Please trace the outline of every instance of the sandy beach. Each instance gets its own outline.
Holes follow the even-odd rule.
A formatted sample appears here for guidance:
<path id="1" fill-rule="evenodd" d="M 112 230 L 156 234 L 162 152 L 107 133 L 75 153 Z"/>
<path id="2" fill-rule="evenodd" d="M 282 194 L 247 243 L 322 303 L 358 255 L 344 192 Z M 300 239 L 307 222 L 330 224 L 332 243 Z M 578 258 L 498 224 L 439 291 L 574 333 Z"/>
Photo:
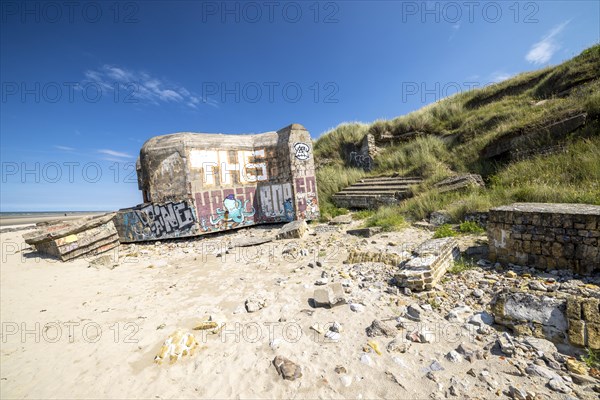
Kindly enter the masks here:
<path id="1" fill-rule="evenodd" d="M 386 291 L 387 285 L 378 274 L 386 268 L 378 263 L 351 265 L 343 263 L 351 249 L 366 248 L 382 252 L 406 252 L 432 235 L 430 231 L 408 228 L 398 233 L 380 234 L 368 240 L 345 234 L 330 225 L 301 240 L 281 240 L 250 247 L 239 247 L 223 252 L 229 242 L 274 235 L 276 226 L 240 230 L 196 239 L 123 246 L 111 252 L 112 262 L 94 267 L 84 258 L 65 263 L 36 254 L 22 241 L 22 232 L 1 233 L 2 248 L 1 281 L 2 336 L 0 389 L 2 398 L 403 398 L 427 398 L 448 389 L 453 377 L 461 376 L 462 394 L 469 390 L 481 399 L 495 394 L 484 382 L 466 375 L 469 370 L 489 370 L 502 387 L 511 384 L 531 388 L 549 399 L 554 393 L 532 378 L 515 376 L 513 362 L 499 357 L 454 363 L 444 357 L 462 342 L 483 347 L 498 336 L 491 331 L 481 336 L 459 324 L 453 334 L 440 333 L 449 326 L 441 310 L 422 311 L 428 322 L 441 329 L 433 343 L 409 343 L 402 328 L 394 328 L 395 340 L 409 344 L 403 353 L 388 347 L 394 337 L 368 337 L 365 332 L 375 318 L 393 326 L 401 308 L 412 303 L 428 304 L 428 295 L 413 297 Z M 154 359 L 165 339 L 179 327 L 196 334 L 200 350 L 174 363 L 155 364 Z M 317 281 L 326 275 L 331 282 L 350 277 L 346 289 L 347 303 L 362 304 L 358 313 L 345 304 L 331 308 L 315 307 L 311 302 Z M 277 354 L 288 358 L 301 367 L 302 377 L 294 381 L 282 380 L 271 362 Z M 192 329 L 208 315 L 227 323 L 220 333 L 212 335 Z M 245 301 L 256 296 L 266 299 L 266 306 L 254 313 L 245 312 Z M 339 341 L 329 340 L 322 335 L 335 321 L 341 325 Z M 457 295 L 450 289 L 436 298 L 448 309 L 456 306 L 445 298 Z M 478 308 L 478 301 L 466 296 L 464 302 Z M 381 350 L 381 356 L 368 345 L 369 341 Z M 435 381 L 426 377 L 435 368 Z"/>
<path id="2" fill-rule="evenodd" d="M 66 221 L 73 220 L 89 216 L 106 214 L 106 212 L 53 212 L 49 213 L 23 213 L 19 215 L 15 215 L 14 213 L 0 214 L 0 227 L 6 228 L 27 225 L 34 225 L 41 222 L 48 222 L 57 220 Z"/>

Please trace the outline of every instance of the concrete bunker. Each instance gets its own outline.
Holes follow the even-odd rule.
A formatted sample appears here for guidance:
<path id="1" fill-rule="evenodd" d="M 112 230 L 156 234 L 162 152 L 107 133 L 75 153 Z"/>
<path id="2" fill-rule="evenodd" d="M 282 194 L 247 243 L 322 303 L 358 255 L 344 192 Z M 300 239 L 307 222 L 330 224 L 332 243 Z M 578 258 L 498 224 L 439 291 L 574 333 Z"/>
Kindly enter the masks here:
<path id="1" fill-rule="evenodd" d="M 143 145 L 137 165 L 138 187 L 142 191 L 144 203 L 135 207 L 119 210 L 115 218 L 115 223 L 121 243 L 193 236 L 265 223 L 278 223 L 296 220 L 311 220 L 319 217 L 319 208 L 311 138 L 308 131 L 301 125 L 293 124 L 276 132 L 242 135 L 190 133 L 179 133 L 153 137 Z"/>

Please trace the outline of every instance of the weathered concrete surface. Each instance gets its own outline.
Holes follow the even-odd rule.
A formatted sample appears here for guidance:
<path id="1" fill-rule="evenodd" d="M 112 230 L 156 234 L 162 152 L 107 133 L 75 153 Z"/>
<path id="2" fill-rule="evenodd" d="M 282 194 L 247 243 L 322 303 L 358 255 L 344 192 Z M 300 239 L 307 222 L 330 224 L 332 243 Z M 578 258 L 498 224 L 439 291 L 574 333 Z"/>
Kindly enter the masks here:
<path id="1" fill-rule="evenodd" d="M 435 186 L 440 193 L 451 191 L 455 191 L 471 187 L 481 187 L 485 186 L 484 182 L 481 176 L 477 174 L 462 174 L 447 178 L 435 184 Z"/>
<path id="2" fill-rule="evenodd" d="M 599 247 L 600 231 L 600 206 L 580 204 L 516 203 L 511 205 L 490 209 L 487 230 L 490 249 L 489 258 L 494 261 L 532 266 L 541 269 L 568 269 L 581 274 L 591 274 L 600 269 L 600 251 Z"/>
<path id="3" fill-rule="evenodd" d="M 349 253 L 346 263 L 351 264 L 361 263 L 368 262 L 379 262 L 393 266 L 397 266 L 406 258 L 399 254 L 393 253 L 362 251 L 354 250 Z"/>
<path id="4" fill-rule="evenodd" d="M 491 307 L 496 323 L 506 326 L 512 329 L 514 333 L 521 335 L 531 335 L 535 337 L 547 339 L 556 343 L 569 343 L 575 346 L 600 349 L 600 298 L 548 293 L 541 295 L 525 292 L 504 292 L 495 296 L 491 303 Z"/>
<path id="5" fill-rule="evenodd" d="M 460 254 L 457 242 L 452 238 L 441 238 L 429 240 L 423 243 L 413 252 L 414 257 L 401 265 L 401 271 L 394 277 L 398 286 L 420 291 L 425 290 L 430 290 L 437 284 L 448 268 Z"/>
<path id="6" fill-rule="evenodd" d="M 341 283 L 337 282 L 322 288 L 315 289 L 313 296 L 314 307 L 331 307 L 341 303 L 345 303 L 344 291 Z"/>
<path id="7" fill-rule="evenodd" d="M 379 227 L 368 227 L 366 228 L 360 228 L 347 230 L 346 233 L 350 235 L 363 237 L 368 238 L 372 236 L 381 232 L 383 228 Z"/>
<path id="8" fill-rule="evenodd" d="M 282 227 L 280 231 L 276 234 L 276 239 L 280 240 L 283 239 L 299 239 L 303 237 L 306 233 L 308 229 L 308 227 L 305 220 L 299 220 L 288 223 Z"/>
<path id="9" fill-rule="evenodd" d="M 192 236 L 264 223 L 274 223 L 298 220 L 311 220 L 319 217 L 319 209 L 311 139 L 307 130 L 299 124 L 293 124 L 276 132 L 248 135 L 237 135 L 182 133 L 154 137 L 146 142 L 141 149 L 137 170 L 139 187 L 143 194 L 144 204 L 136 207 L 120 210 L 115 220 L 121 242 L 130 242 Z"/>
<path id="10" fill-rule="evenodd" d="M 365 178 L 335 194 L 331 197 L 333 201 L 338 207 L 358 209 L 372 209 L 383 205 L 396 204 L 406 198 L 411 196 L 410 186 L 421 183 L 423 179 L 416 177 L 376 177 L 372 178 Z"/>
<path id="11" fill-rule="evenodd" d="M 84 255 L 88 256 L 98 254 L 109 250 L 119 245 L 117 232 L 113 223 L 114 213 L 84 218 L 66 222 L 61 221 L 41 227 L 34 231 L 23 235 L 25 242 L 31 245 L 39 252 L 67 261 Z"/>
<path id="12" fill-rule="evenodd" d="M 581 113 L 550 124 L 544 127 L 527 131 L 517 131 L 502 136 L 494 140 L 483 149 L 481 154 L 483 158 L 492 158 L 537 147 L 541 147 L 539 141 L 544 139 L 544 135 L 554 141 L 563 137 L 584 125 L 587 117 L 587 113 Z"/>
<path id="13" fill-rule="evenodd" d="M 546 338 L 554 342 L 562 342 L 566 339 L 566 335 L 568 324 L 565 313 L 566 307 L 566 299 L 558 299 L 546 296 L 538 296 L 533 294 L 517 292 L 518 293 L 503 293 L 498 295 L 492 303 L 492 309 L 496 323 L 510 327 L 518 333 L 532 334 L 537 337 Z"/>

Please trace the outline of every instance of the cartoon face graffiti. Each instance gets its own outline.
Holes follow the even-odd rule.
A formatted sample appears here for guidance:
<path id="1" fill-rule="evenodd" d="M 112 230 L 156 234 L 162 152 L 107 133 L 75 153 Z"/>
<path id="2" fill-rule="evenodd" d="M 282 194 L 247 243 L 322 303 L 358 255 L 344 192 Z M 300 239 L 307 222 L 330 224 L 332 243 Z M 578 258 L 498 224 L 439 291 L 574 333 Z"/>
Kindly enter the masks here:
<path id="1" fill-rule="evenodd" d="M 295 152 L 295 157 L 300 160 L 308 160 L 310 156 L 309 151 L 310 153 L 310 148 L 308 144 L 300 142 L 299 143 L 295 143 L 293 147 Z"/>
<path id="2" fill-rule="evenodd" d="M 246 200 L 243 204 L 241 200 L 235 198 L 233 194 L 229 194 L 223 201 L 224 210 L 218 207 L 216 211 L 217 215 L 216 218 L 212 216 L 210 218 L 211 225 L 216 225 L 224 222 L 230 227 L 244 224 L 247 217 L 252 217 L 255 213 L 255 209 L 252 207 L 251 211 L 245 211 L 250 200 Z M 247 223 L 251 223 L 251 221 L 247 221 Z"/>

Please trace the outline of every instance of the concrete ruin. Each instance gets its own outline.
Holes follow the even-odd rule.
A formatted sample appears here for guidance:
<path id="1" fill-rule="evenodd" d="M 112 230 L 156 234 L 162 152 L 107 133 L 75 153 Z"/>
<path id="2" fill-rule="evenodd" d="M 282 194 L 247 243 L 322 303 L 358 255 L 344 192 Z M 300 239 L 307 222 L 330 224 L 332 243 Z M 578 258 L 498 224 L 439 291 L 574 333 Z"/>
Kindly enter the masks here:
<path id="1" fill-rule="evenodd" d="M 531 266 L 541 269 L 567 269 L 580 274 L 589 275 L 600 270 L 600 206 L 581 204 L 526 203 L 517 203 L 510 205 L 490 209 L 487 230 L 489 241 L 489 258 L 493 261 Z"/>
<path id="2" fill-rule="evenodd" d="M 83 218 L 72 221 L 58 221 L 40 226 L 32 232 L 23 235 L 25 242 L 35 248 L 38 252 L 58 258 L 64 262 L 82 256 L 93 256 L 107 251 L 119 245 L 119 238 L 113 222 L 114 212 L 105 215 Z"/>
<path id="3" fill-rule="evenodd" d="M 312 220 L 319 217 L 319 208 L 311 138 L 308 131 L 301 125 L 293 124 L 276 132 L 244 135 L 181 133 L 153 137 L 143 145 L 137 165 L 138 185 L 143 195 L 144 204 L 118 211 L 114 221 L 122 243 L 194 236 L 266 223 L 278 223 L 299 220 Z"/>
<path id="4" fill-rule="evenodd" d="M 412 196 L 410 188 L 412 185 L 416 185 L 422 182 L 422 179 L 418 177 L 403 177 L 397 176 L 387 177 L 383 176 L 381 177 L 365 178 L 360 180 L 352 185 L 333 195 L 332 199 L 336 206 L 345 208 L 358 209 L 374 209 L 384 205 L 398 204 L 402 200 Z"/>

